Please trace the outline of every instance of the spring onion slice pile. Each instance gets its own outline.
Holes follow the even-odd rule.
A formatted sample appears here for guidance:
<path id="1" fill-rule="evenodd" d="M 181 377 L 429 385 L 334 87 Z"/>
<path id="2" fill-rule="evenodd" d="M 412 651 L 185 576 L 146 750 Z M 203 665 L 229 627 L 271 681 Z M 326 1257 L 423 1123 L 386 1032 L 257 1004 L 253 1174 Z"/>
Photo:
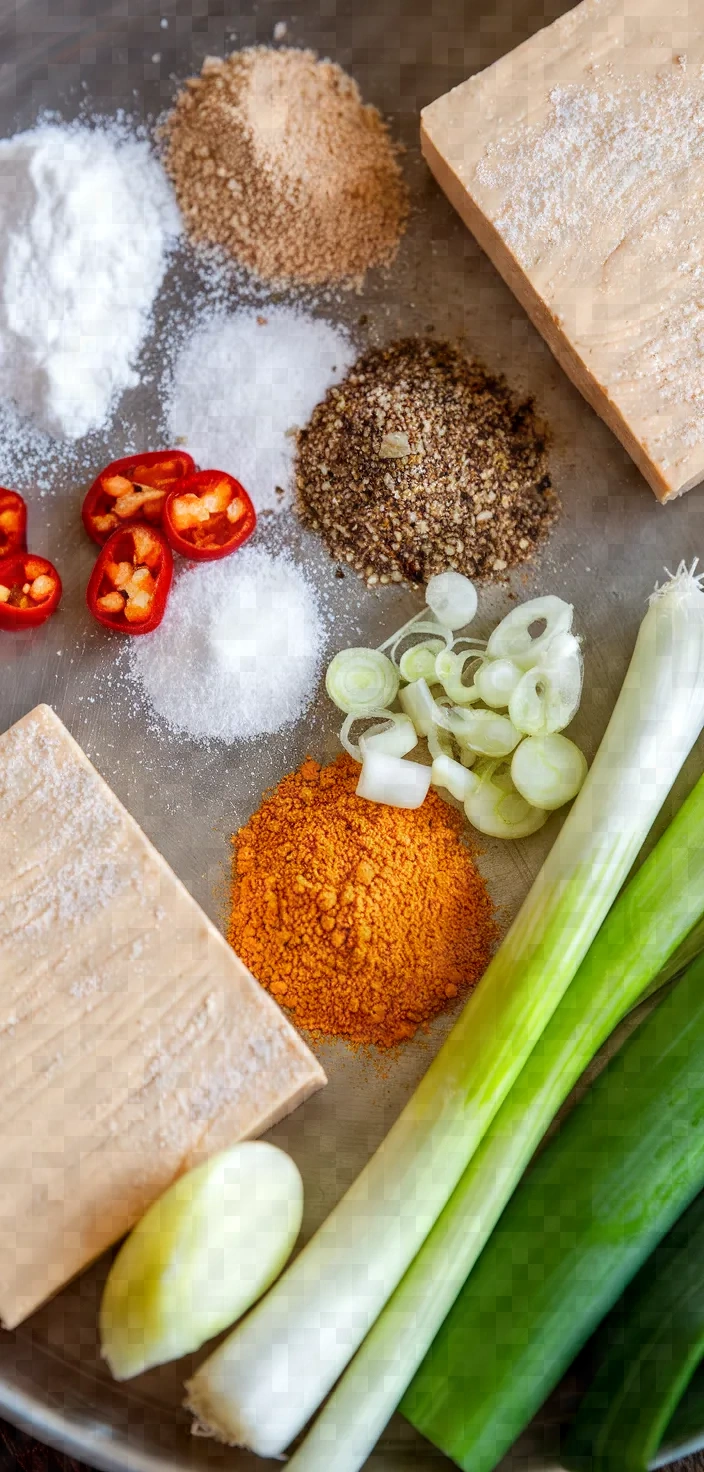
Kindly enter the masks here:
<path id="1" fill-rule="evenodd" d="M 419 1252 L 564 995 L 615 898 L 670 787 L 704 723 L 704 599 L 699 580 L 683 568 L 650 601 L 626 679 L 595 761 L 546 861 L 509 932 L 450 1035 L 402 1113 L 359 1177 L 279 1282 L 188 1383 L 189 1404 L 199 1421 L 218 1437 L 270 1456 L 282 1453 L 328 1394 Z"/>
<path id="2" fill-rule="evenodd" d="M 575 798 L 586 776 L 586 761 L 575 745 L 559 735 L 579 707 L 582 687 L 582 658 L 578 640 L 571 631 L 573 607 L 554 595 L 533 599 L 511 611 L 485 643 L 466 632 L 477 611 L 477 592 L 469 580 L 453 570 L 430 579 L 426 592 L 427 607 L 376 649 L 348 649 L 336 655 L 327 672 L 327 693 L 348 716 L 340 732 L 341 745 L 362 767 L 357 795 L 393 805 L 417 806 L 430 782 L 403 760 L 422 737 L 436 766 L 431 781 L 437 790 L 463 802 L 470 822 L 483 833 L 507 839 L 523 838 L 543 825 L 549 813 Z M 397 697 L 406 723 L 350 740 L 351 725 L 359 719 L 387 713 L 390 723 L 400 722 L 401 714 L 391 708 Z M 459 779 L 455 766 L 471 767 L 481 757 L 473 782 Z M 395 761 L 378 762 L 375 752 Z"/>
<path id="3" fill-rule="evenodd" d="M 363 1464 L 422 1361 L 552 1119 L 603 1042 L 638 1000 L 674 977 L 704 950 L 704 847 L 700 841 L 704 823 L 704 782 L 702 778 L 648 858 L 616 901 L 571 984 L 424 1245 L 354 1359 L 290 1466 L 297 1472 L 323 1472 L 334 1444 L 336 1472 L 356 1472 Z M 412 1416 L 416 1397 L 411 1391 L 407 1408 Z"/>

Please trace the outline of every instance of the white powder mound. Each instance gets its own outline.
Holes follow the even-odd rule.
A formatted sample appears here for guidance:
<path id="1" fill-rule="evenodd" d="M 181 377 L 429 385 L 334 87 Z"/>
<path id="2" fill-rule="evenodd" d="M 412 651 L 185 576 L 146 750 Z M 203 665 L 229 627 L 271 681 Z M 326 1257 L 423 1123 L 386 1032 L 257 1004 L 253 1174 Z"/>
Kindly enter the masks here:
<path id="1" fill-rule="evenodd" d="M 164 275 L 168 250 L 179 229 L 179 217 L 167 177 L 146 143 L 121 130 L 45 124 L 0 142 L 0 399 L 11 400 L 45 432 L 74 440 L 103 425 L 120 392 L 138 382 L 135 363 L 149 324 L 149 314 Z"/>
<path id="2" fill-rule="evenodd" d="M 297 721 L 310 704 L 317 684 L 324 641 L 323 622 L 314 590 L 299 567 L 285 554 L 273 555 L 254 548 L 246 548 L 221 561 L 188 566 L 176 580 L 162 625 L 153 633 L 130 641 L 131 674 L 152 710 L 176 732 L 207 741 L 218 739 L 228 742 L 274 732 Z"/>
<path id="3" fill-rule="evenodd" d="M 292 432 L 305 425 L 316 405 L 334 382 L 340 381 L 354 361 L 355 351 L 346 335 L 326 322 L 291 307 L 280 306 L 216 316 L 196 329 L 179 354 L 174 371 L 167 412 L 170 441 L 185 444 L 198 464 L 232 473 L 247 488 L 257 511 L 282 508 L 291 489 L 295 444 Z"/>

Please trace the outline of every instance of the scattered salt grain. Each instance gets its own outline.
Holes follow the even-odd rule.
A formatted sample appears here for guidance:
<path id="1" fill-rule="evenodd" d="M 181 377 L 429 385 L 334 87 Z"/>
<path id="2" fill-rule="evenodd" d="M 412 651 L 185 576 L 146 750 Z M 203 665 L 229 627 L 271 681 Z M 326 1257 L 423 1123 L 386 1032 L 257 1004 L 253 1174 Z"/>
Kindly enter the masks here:
<path id="1" fill-rule="evenodd" d="M 176 581 L 163 623 L 153 634 L 130 641 L 131 673 L 152 712 L 175 731 L 203 741 L 218 739 L 228 742 L 274 732 L 297 721 L 310 704 L 317 683 L 324 640 L 323 622 L 314 590 L 300 568 L 286 554 L 272 555 L 259 549 L 248 548 L 218 563 L 187 567 Z"/>
<path id="2" fill-rule="evenodd" d="M 166 176 L 147 143 L 115 125 L 95 128 L 47 123 L 0 142 L 0 399 L 11 402 L 45 432 L 75 440 L 102 426 L 121 392 L 139 382 L 135 364 L 149 324 L 149 314 L 164 275 L 169 247 L 179 230 L 179 216 Z"/>
<path id="3" fill-rule="evenodd" d="M 281 509 L 291 491 L 295 445 L 293 432 L 307 422 L 315 406 L 331 386 L 342 379 L 354 360 L 355 352 L 347 336 L 327 322 L 285 305 L 216 316 L 197 327 L 176 360 L 167 409 L 169 437 L 174 443 L 185 444 L 200 466 L 216 467 L 236 476 L 249 492 L 257 511 Z"/>

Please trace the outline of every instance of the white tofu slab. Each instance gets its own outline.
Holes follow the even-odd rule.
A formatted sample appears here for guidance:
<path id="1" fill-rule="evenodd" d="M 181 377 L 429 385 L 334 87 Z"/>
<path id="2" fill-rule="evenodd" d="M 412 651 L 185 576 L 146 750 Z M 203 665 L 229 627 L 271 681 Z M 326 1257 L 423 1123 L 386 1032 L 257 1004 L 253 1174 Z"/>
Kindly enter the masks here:
<path id="1" fill-rule="evenodd" d="M 228 1144 L 263 1132 L 326 1082 L 322 1068 L 266 992 L 258 985 L 107 786 L 49 707 L 38 706 L 0 739 L 0 1318 L 12 1328 L 124 1233 L 180 1172 Z"/>
<path id="2" fill-rule="evenodd" d="M 582 0 L 581 4 L 496 63 L 424 109 L 421 129 L 423 152 L 443 189 L 525 308 L 569 376 L 626 447 L 660 500 L 686 492 L 704 476 L 704 0 Z"/>

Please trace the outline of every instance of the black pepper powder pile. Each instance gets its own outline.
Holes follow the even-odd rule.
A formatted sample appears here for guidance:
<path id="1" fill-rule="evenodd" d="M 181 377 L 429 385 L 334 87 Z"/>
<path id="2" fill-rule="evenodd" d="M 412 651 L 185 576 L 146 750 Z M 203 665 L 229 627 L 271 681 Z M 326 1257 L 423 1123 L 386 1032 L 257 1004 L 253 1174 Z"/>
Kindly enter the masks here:
<path id="1" fill-rule="evenodd" d="M 510 568 L 531 558 L 558 516 L 560 506 L 547 470 L 546 429 L 536 417 L 531 401 L 517 403 L 505 382 L 492 376 L 450 343 L 411 337 L 363 355 L 342 383 L 329 391 L 297 438 L 296 486 L 299 509 L 305 521 L 320 532 L 333 558 L 349 565 L 371 585 L 401 582 L 423 583 L 440 571 L 453 568 L 473 578 L 500 580 Z"/>

